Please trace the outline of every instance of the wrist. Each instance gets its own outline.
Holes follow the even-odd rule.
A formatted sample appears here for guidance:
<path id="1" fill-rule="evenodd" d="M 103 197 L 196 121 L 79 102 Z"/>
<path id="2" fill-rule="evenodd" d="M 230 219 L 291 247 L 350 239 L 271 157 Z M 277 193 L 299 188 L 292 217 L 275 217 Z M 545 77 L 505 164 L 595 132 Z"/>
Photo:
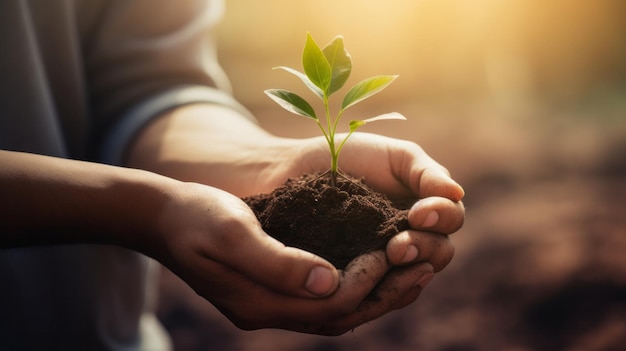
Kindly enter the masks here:
<path id="1" fill-rule="evenodd" d="M 100 214 L 107 217 L 98 220 L 108 224 L 108 233 L 101 233 L 105 236 L 102 240 L 153 256 L 163 244 L 163 238 L 160 223 L 160 219 L 164 210 L 178 195 L 179 188 L 185 183 L 147 171 L 132 169 L 124 169 L 123 175 L 109 185 L 106 208 L 111 208 L 110 212 L 101 211 Z"/>

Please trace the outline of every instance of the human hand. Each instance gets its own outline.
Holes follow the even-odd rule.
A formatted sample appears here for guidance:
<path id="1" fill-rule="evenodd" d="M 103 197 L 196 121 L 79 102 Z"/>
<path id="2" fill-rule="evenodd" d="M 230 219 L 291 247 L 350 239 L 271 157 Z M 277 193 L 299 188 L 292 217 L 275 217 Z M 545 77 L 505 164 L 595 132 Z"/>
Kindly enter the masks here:
<path id="1" fill-rule="evenodd" d="M 238 327 L 243 329 L 278 328 L 310 333 L 334 335 L 343 333 L 403 305 L 417 295 L 431 277 L 434 269 L 429 263 L 406 269 L 392 269 L 382 250 L 358 257 L 341 273 L 326 261 L 310 253 L 298 249 L 286 247 L 263 232 L 252 211 L 238 198 L 212 187 L 188 183 L 171 196 L 173 200 L 164 207 L 155 222 L 159 235 L 149 240 L 152 244 L 148 252 L 177 274 L 199 294 L 211 302 Z"/>
<path id="2" fill-rule="evenodd" d="M 454 249 L 447 236 L 460 228 L 464 218 L 464 210 L 460 201 L 463 196 L 463 189 L 447 175 L 447 171 L 414 143 L 370 134 L 355 133 L 340 155 L 340 167 L 344 172 L 357 177 L 364 177 L 367 184 L 395 199 L 421 199 L 409 210 L 409 221 L 413 230 L 397 234 L 389 241 L 385 253 L 377 252 L 360 257 L 341 274 L 340 288 L 324 299 L 303 298 L 304 271 L 311 271 L 311 254 L 285 247 L 255 230 L 255 239 L 245 251 L 235 245 L 233 251 L 223 251 L 234 241 L 240 246 L 245 244 L 225 235 L 218 235 L 215 248 L 222 259 L 211 266 L 217 271 L 206 270 L 193 274 L 195 264 L 186 264 L 176 268 L 172 263 L 168 265 L 200 293 L 214 303 L 239 326 L 245 328 L 276 327 L 314 332 L 298 325 L 304 322 L 321 331 L 336 333 L 344 326 L 355 326 L 413 302 L 434 272 L 443 269 L 452 258 Z M 238 196 L 244 196 L 270 191 L 290 177 L 297 177 L 306 172 L 324 172 L 329 166 L 327 146 L 323 138 L 289 139 L 275 137 L 228 108 L 211 105 L 191 105 L 174 111 L 160 119 L 144 131 L 130 154 L 130 164 L 184 180 L 216 186 Z M 256 295 L 267 298 L 266 308 L 252 321 L 248 313 L 264 306 L 252 306 L 245 298 Z M 285 267 L 304 267 L 296 280 L 288 277 Z M 202 231 L 196 230 L 194 243 L 200 245 L 199 241 L 214 242 Z M 365 297 L 371 294 L 379 295 L 381 301 L 373 308 L 368 306 L 372 302 Z M 281 259 L 266 261 L 277 254 L 279 258 L 285 255 L 293 258 L 290 263 L 281 265 Z M 219 281 L 231 278 L 235 280 L 228 288 L 219 288 Z M 250 230 L 234 234 L 234 238 L 251 236 Z M 281 304 L 294 307 L 283 311 L 275 307 Z M 356 276 L 360 268 L 372 274 Z M 253 254 L 257 252 L 266 253 L 271 249 L 276 254 Z M 353 293 L 340 292 L 349 288 Z M 242 256 L 239 251 L 252 254 Z"/>

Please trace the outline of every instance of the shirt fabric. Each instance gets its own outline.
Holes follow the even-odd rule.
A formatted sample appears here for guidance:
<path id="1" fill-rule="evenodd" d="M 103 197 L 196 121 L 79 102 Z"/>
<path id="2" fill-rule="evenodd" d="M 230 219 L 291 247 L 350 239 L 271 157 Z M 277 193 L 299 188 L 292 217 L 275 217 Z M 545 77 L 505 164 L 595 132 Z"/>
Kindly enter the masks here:
<path id="1" fill-rule="evenodd" d="M 0 149 L 28 152 L 52 156 L 122 165 L 126 147 L 141 127 L 165 111 L 185 104 L 206 102 L 226 105 L 249 115 L 230 95 L 228 83 L 217 62 L 212 36 L 214 27 L 222 12 L 223 2 L 215 0 L 177 1 L 161 0 L 1 0 L 0 5 Z M 154 316 L 156 263 L 138 253 L 118 247 L 102 245 L 65 245 L 0 250 L 0 350 L 166 350 L 169 346 Z"/>

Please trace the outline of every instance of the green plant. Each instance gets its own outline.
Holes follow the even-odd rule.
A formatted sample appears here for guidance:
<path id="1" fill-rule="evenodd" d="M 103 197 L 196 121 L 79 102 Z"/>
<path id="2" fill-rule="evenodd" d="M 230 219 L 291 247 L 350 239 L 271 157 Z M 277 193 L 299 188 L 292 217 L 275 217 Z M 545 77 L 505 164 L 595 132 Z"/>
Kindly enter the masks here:
<path id="1" fill-rule="evenodd" d="M 352 62 L 350 54 L 346 50 L 341 36 L 336 37 L 322 49 L 315 42 L 309 32 L 308 34 L 302 56 L 304 73 L 288 67 L 282 66 L 274 68 L 284 70 L 300 78 L 309 89 L 322 100 L 324 106 L 326 126 L 325 127 L 317 116 L 313 107 L 306 100 L 295 93 L 282 89 L 269 89 L 264 92 L 283 108 L 297 115 L 313 119 L 321 130 L 329 146 L 331 160 L 330 173 L 334 184 L 339 171 L 338 164 L 339 155 L 346 142 L 355 130 L 370 122 L 389 119 L 407 119 L 397 112 L 389 113 L 362 120 L 352 120 L 349 124 L 349 134 L 336 146 L 335 136 L 338 124 L 345 110 L 384 89 L 396 79 L 397 75 L 379 75 L 363 80 L 352 87 L 345 95 L 340 108 L 334 120 L 331 116 L 329 97 L 343 87 L 352 70 Z"/>

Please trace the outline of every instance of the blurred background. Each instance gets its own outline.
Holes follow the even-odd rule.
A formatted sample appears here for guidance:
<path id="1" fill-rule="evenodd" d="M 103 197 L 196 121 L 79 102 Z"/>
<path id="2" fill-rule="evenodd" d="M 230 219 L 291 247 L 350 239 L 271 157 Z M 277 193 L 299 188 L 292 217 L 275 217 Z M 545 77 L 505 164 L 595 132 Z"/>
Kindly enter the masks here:
<path id="1" fill-rule="evenodd" d="M 280 136 L 303 137 L 318 135 L 317 127 L 311 122 L 283 111 L 262 93 L 265 88 L 286 88 L 311 97 L 297 78 L 271 67 L 283 65 L 301 70 L 301 54 L 308 31 L 321 47 L 340 34 L 353 58 L 353 71 L 346 87 L 375 74 L 396 74 L 400 76 L 389 88 L 347 112 L 344 121 L 394 111 L 404 114 L 409 121 L 385 121 L 363 127 L 365 131 L 416 141 L 448 169 L 466 190 L 467 217 L 464 228 L 452 237 L 457 250 L 453 262 L 432 281 L 416 303 L 339 337 L 321 337 L 274 330 L 241 332 L 169 272 L 164 271 L 159 316 L 172 334 L 177 350 L 583 350 L 623 350 L 626 344 L 626 2 L 615 0 L 507 0 L 398 0 L 390 1 L 348 0 L 256 1 L 227 1 L 226 15 L 219 31 L 220 62 L 231 79 L 235 96 L 255 114 L 266 128 Z"/>

